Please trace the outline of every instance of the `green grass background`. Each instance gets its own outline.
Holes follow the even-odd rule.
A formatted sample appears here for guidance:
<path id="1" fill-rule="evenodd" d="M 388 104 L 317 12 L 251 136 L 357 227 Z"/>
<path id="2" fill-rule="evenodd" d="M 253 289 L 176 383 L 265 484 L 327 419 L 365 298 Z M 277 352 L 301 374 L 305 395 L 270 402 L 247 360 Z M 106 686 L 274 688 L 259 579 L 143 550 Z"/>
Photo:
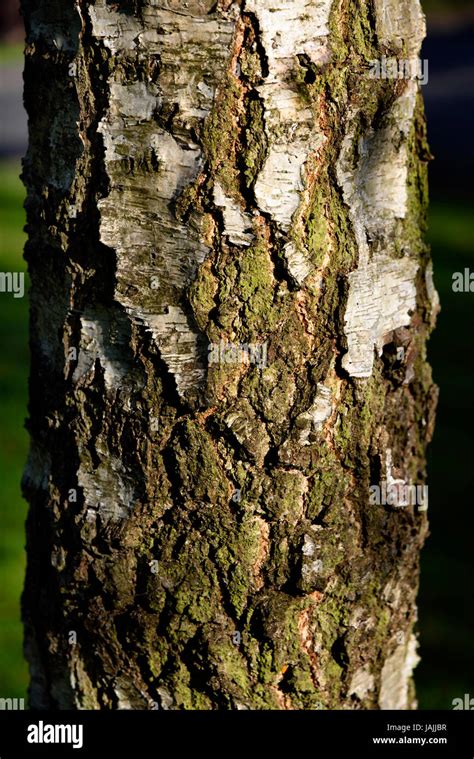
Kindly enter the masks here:
<path id="1" fill-rule="evenodd" d="M 19 598 L 22 587 L 25 561 L 24 552 L 24 523 L 26 515 L 26 506 L 20 495 L 20 479 L 26 458 L 28 441 L 23 425 L 26 416 L 28 361 L 28 310 L 27 299 L 14 299 L 12 295 L 4 293 L 0 295 L 0 540 L 0 689 L 2 697 L 24 697 L 27 681 L 27 671 L 22 655 L 22 631 L 20 623 Z M 25 271 L 25 266 L 22 257 L 24 241 L 24 190 L 18 176 L 20 170 L 19 161 L 0 161 L 0 271 Z"/>
<path id="2" fill-rule="evenodd" d="M 423 552 L 419 610 L 422 660 L 416 672 L 417 689 L 421 708 L 452 708 L 452 700 L 466 693 L 474 694 L 474 670 L 472 585 L 474 577 L 474 554 L 472 548 L 472 536 L 474 532 L 473 495 L 473 421 L 472 384 L 474 341 L 472 332 L 474 293 L 452 293 L 452 274 L 470 267 L 474 271 L 474 216 L 472 204 L 437 201 L 431 203 L 429 238 L 432 246 L 436 284 L 441 298 L 442 310 L 429 345 L 429 357 L 440 393 L 435 434 L 429 450 L 428 465 L 430 496 L 430 536 Z"/>

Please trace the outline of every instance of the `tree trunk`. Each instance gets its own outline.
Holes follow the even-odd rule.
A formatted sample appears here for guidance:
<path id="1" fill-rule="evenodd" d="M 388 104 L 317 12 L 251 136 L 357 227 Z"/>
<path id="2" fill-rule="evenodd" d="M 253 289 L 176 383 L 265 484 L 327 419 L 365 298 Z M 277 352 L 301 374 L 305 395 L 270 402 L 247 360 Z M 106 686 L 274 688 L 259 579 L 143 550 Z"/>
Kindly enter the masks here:
<path id="1" fill-rule="evenodd" d="M 134 0 L 110 1 L 22 0 L 27 31 L 25 99 L 29 116 L 30 146 L 24 165 L 29 237 L 26 254 L 31 278 L 30 456 L 23 480 L 28 502 L 28 567 L 23 603 L 33 708 L 225 709 L 414 708 L 412 671 L 417 659 L 415 634 L 419 552 L 426 535 L 425 449 L 432 430 L 436 394 L 424 349 L 438 308 L 425 241 L 427 146 L 422 102 L 416 77 L 377 77 L 373 62 L 384 57 L 415 61 L 425 30 L 418 0 Z M 407 485 L 419 496 L 405 502 L 386 496 Z"/>

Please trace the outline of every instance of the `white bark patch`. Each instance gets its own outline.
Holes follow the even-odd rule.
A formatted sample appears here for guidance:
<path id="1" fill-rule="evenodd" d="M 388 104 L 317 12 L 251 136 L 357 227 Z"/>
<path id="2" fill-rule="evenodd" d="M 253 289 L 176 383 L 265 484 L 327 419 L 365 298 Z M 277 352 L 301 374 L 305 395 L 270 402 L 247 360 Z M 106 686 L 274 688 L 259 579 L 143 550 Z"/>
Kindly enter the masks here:
<path id="1" fill-rule="evenodd" d="M 108 159 L 111 164 L 119 160 L 121 154 L 138 161 L 148 148 L 159 165 L 157 174 L 148 176 L 121 176 L 121 184 L 99 203 L 101 214 L 101 240 L 119 253 L 117 263 L 117 279 L 123 282 L 124 294 L 120 296 L 120 303 L 131 309 L 135 308 L 136 297 L 130 288 L 130 283 L 138 284 L 138 276 L 142 278 L 141 286 L 149 290 L 151 277 L 163 273 L 163 281 L 181 289 L 188 282 L 197 265 L 203 261 L 208 250 L 198 235 L 194 236 L 190 227 L 179 223 L 172 212 L 171 202 L 197 174 L 201 166 L 201 153 L 195 144 L 184 150 L 173 136 L 162 130 L 155 129 L 147 135 L 147 145 L 143 145 L 143 135 L 139 127 L 124 133 L 122 121 L 101 122 L 100 129 L 104 136 Z M 154 254 L 158 267 L 150 262 L 148 266 L 143 266 L 143 258 L 150 254 Z M 155 304 L 157 293 L 149 291 L 145 300 Z"/>
<path id="2" fill-rule="evenodd" d="M 371 244 L 386 252 L 390 245 L 394 232 L 397 219 L 405 219 L 407 204 L 407 138 L 411 128 L 418 87 L 415 81 L 409 81 L 405 92 L 397 99 L 386 117 L 384 125 L 377 132 L 370 131 L 360 139 L 357 148 L 359 159 L 355 166 L 353 160 L 357 113 L 352 113 L 349 118 L 349 127 L 346 133 L 336 168 L 338 182 L 342 190 L 345 203 L 349 206 L 350 215 L 359 250 L 360 264 L 368 262 Z"/>
<path id="3" fill-rule="evenodd" d="M 92 25 L 93 35 L 102 40 L 105 46 L 114 53 L 122 51 L 135 49 L 137 46 L 137 40 L 138 36 L 142 30 L 142 26 L 138 20 L 133 16 L 119 13 L 113 10 L 102 0 L 89 7 L 89 13 Z"/>
<path id="4" fill-rule="evenodd" d="M 161 106 L 161 100 L 158 89 L 155 85 L 141 82 L 123 85 L 118 83 L 112 83 L 110 86 L 111 107 L 110 116 L 122 118 L 126 126 L 129 122 L 132 124 L 150 120 L 154 112 Z M 114 109 L 118 110 L 114 114 Z"/>
<path id="5" fill-rule="evenodd" d="M 349 689 L 348 696 L 356 695 L 361 701 L 365 699 L 370 692 L 370 691 L 374 690 L 375 685 L 374 676 L 371 674 L 369 665 L 365 665 L 356 671 L 352 677 Z"/>
<path id="6" fill-rule="evenodd" d="M 204 4 L 196 1 L 176 4 L 176 9 L 166 8 L 164 3 L 146 5 L 143 10 L 144 30 L 140 35 L 139 41 L 146 47 L 148 53 L 160 55 L 163 74 L 160 78 L 165 98 L 177 103 L 179 107 L 178 121 L 186 128 L 189 120 L 196 119 L 201 120 L 209 113 L 217 86 L 227 66 L 239 11 L 236 4 L 232 4 L 227 13 L 219 11 L 219 15 L 207 13 Z"/>
<path id="7" fill-rule="evenodd" d="M 430 260 L 425 272 L 425 283 L 429 300 L 431 305 L 431 314 L 430 319 L 432 328 L 435 326 L 437 316 L 440 310 L 440 299 L 434 282 L 433 271 L 433 265 Z"/>
<path id="8" fill-rule="evenodd" d="M 359 252 L 359 266 L 349 277 L 349 294 L 345 317 L 345 331 L 349 350 L 341 363 L 351 376 L 363 378 L 371 375 L 374 362 L 374 347 L 381 353 L 393 330 L 410 324 L 411 316 L 416 307 L 416 290 L 415 279 L 419 264 L 409 258 L 391 259 L 398 220 L 405 218 L 407 207 L 407 139 L 412 123 L 417 91 L 417 84 L 412 81 L 407 84 L 404 94 L 396 100 L 381 129 L 374 133 L 368 133 L 359 141 L 358 150 L 359 159 L 355 167 L 353 163 L 355 128 L 352 124 L 346 133 L 337 166 L 337 175 L 350 215 Z M 358 115 L 351 114 L 350 121 Z"/>
<path id="9" fill-rule="evenodd" d="M 404 479 L 396 478 L 393 477 L 393 458 L 392 449 L 388 448 L 386 452 L 385 462 L 387 487 L 399 487 L 397 486 L 405 487 L 407 483 Z"/>
<path id="10" fill-rule="evenodd" d="M 174 704 L 174 700 L 172 696 L 167 689 L 163 686 L 156 689 L 160 699 L 161 705 L 161 709 L 166 710 L 170 710 Z"/>
<path id="11" fill-rule="evenodd" d="M 225 194 L 220 184 L 216 183 L 214 187 L 214 202 L 217 207 L 222 209 L 224 219 L 225 233 L 231 242 L 240 246 L 249 246 L 252 242 L 254 238 L 251 232 L 252 222 L 250 215 L 244 213 L 235 200 Z"/>
<path id="12" fill-rule="evenodd" d="M 300 204 L 301 194 L 305 187 L 304 167 L 310 153 L 322 144 L 323 138 L 315 129 L 313 112 L 302 100 L 298 92 L 287 83 L 293 70 L 297 65 L 297 55 L 305 54 L 316 64 L 322 64 L 328 57 L 329 18 L 332 0 L 295 0 L 291 2 L 276 2 L 272 0 L 246 0 L 246 11 L 254 13 L 258 20 L 269 71 L 265 83 L 257 89 L 265 105 L 265 126 L 269 147 L 268 153 L 255 185 L 255 196 L 260 209 L 271 216 L 285 232 L 290 228 L 293 216 Z"/>
<path id="13" fill-rule="evenodd" d="M 116 678 L 114 685 L 114 692 L 117 698 L 117 704 L 115 708 L 119 710 L 131 710 L 154 706 L 155 703 L 147 692 L 138 686 L 130 683 L 126 676 L 121 676 Z"/>
<path id="14" fill-rule="evenodd" d="M 409 56 L 418 56 L 421 44 L 426 34 L 425 18 L 419 0 L 375 0 L 376 20 L 376 30 L 379 41 L 383 46 L 394 47 L 400 50 L 404 47 Z"/>
<path id="15" fill-rule="evenodd" d="M 123 331 L 127 324 L 112 323 L 105 315 L 91 311 L 86 313 L 80 318 L 81 330 L 81 337 L 77 363 L 72 380 L 77 383 L 95 369 L 97 361 L 103 370 L 105 383 L 108 390 L 119 390 L 123 385 L 126 378 L 132 370 L 132 365 L 124 359 L 128 342 L 127 336 Z"/>
<path id="16" fill-rule="evenodd" d="M 301 287 L 311 271 L 311 265 L 308 252 L 290 242 L 284 248 L 283 253 L 285 257 L 288 271 L 295 282 Z"/>
<path id="17" fill-rule="evenodd" d="M 407 643 L 403 643 L 397 647 L 392 655 L 386 659 L 382 670 L 379 700 L 379 705 L 382 710 L 403 710 L 410 708 L 409 699 L 409 689 L 410 681 L 414 669 L 420 660 L 417 651 L 417 643 L 416 638 L 412 635 Z"/>
<path id="18" fill-rule="evenodd" d="M 201 238 L 200 221 L 196 213 L 190 224 L 180 224 L 173 211 L 173 202 L 187 185 L 195 179 L 203 164 L 203 153 L 193 139 L 194 129 L 200 129 L 213 104 L 214 94 L 228 64 L 237 15 L 235 7 L 227 13 L 206 13 L 201 3 L 191 2 L 173 9 L 170 3 L 145 5 L 139 21 L 132 15 L 116 12 L 102 0 L 98 0 L 89 10 L 94 35 L 114 54 L 135 51 L 140 56 L 160 56 L 159 83 L 109 80 L 109 106 L 99 128 L 104 140 L 106 169 L 110 185 L 110 194 L 99 202 L 101 241 L 116 252 L 117 265 L 115 299 L 125 308 L 131 319 L 143 324 L 151 332 L 181 395 L 194 388 L 203 380 L 205 372 L 197 350 L 197 333 L 180 306 L 182 293 L 209 251 Z M 235 209 L 226 204 L 227 221 L 232 236 L 244 243 L 244 222 Z M 154 117 L 163 106 L 174 113 L 172 132 L 157 127 Z"/>
<path id="19" fill-rule="evenodd" d="M 322 428 L 326 420 L 331 416 L 333 409 L 331 390 L 323 385 L 318 383 L 315 399 L 313 403 L 309 409 L 298 416 L 296 420 L 296 426 L 299 431 L 299 441 L 302 446 L 311 445 L 317 438 L 315 433 L 319 432 Z"/>
<path id="20" fill-rule="evenodd" d="M 133 50 L 140 52 L 145 49 L 147 55 L 159 55 L 164 72 L 163 83 L 163 95 L 166 100 L 178 104 L 180 120 L 184 123 L 189 118 L 203 119 L 211 109 L 215 91 L 215 73 L 223 73 L 235 29 L 235 9 L 231 8 L 226 17 L 206 16 L 201 9 L 194 9 L 188 4 L 175 10 L 150 4 L 143 8 L 141 21 L 130 15 L 114 11 L 103 0 L 99 0 L 89 10 L 94 36 L 102 40 L 104 45 L 114 53 Z"/>
<path id="21" fill-rule="evenodd" d="M 276 81 L 288 72 L 297 54 L 306 54 L 315 63 L 324 63 L 327 55 L 327 40 L 329 33 L 329 17 L 333 0 L 246 0 L 245 11 L 254 13 L 258 19 L 270 71 L 270 79 Z"/>
<path id="22" fill-rule="evenodd" d="M 303 190 L 305 186 L 304 182 L 303 169 L 309 153 L 308 137 L 290 142 L 285 139 L 282 144 L 274 143 L 270 148 L 267 158 L 255 184 L 255 196 L 260 209 L 271 216 L 280 226 L 285 231 L 289 230 L 293 216 L 298 208 Z M 273 129 L 266 127 L 269 140 L 274 133 Z"/>
<path id="23" fill-rule="evenodd" d="M 342 361 L 343 368 L 353 377 L 366 378 L 371 376 L 374 363 L 374 347 L 381 354 L 393 330 L 410 324 L 412 314 L 416 308 L 416 293 L 415 278 L 419 265 L 411 259 L 398 259 L 382 258 L 366 264 L 349 274 L 349 296 L 345 316 L 345 333 L 347 338 L 348 350 Z"/>
<path id="24" fill-rule="evenodd" d="M 128 693 L 119 686 L 114 687 L 114 692 L 117 698 L 117 710 L 132 710 L 133 706 L 129 698 Z"/>
<path id="25" fill-rule="evenodd" d="M 404 592 L 402 587 L 397 579 L 391 578 L 387 583 L 384 588 L 382 593 L 382 597 L 391 607 L 396 609 L 399 605 L 401 600 L 402 594 Z"/>
<path id="26" fill-rule="evenodd" d="M 159 315 L 153 314 L 146 314 L 138 310 L 135 312 L 137 317 L 143 321 L 147 326 L 160 349 L 160 353 L 174 377 L 179 392 L 183 397 L 187 391 L 199 385 L 205 376 L 205 370 L 202 366 L 198 346 L 198 337 L 189 325 L 188 318 L 179 306 L 169 306 L 165 313 Z"/>
<path id="27" fill-rule="evenodd" d="M 122 462 L 108 454 L 106 459 L 96 469 L 90 460 L 86 461 L 86 453 L 83 449 L 81 453 L 83 459 L 78 471 L 78 485 L 82 488 L 84 496 L 84 503 L 88 510 L 88 516 L 90 520 L 92 515 L 100 516 L 102 523 L 118 522 L 129 517 L 133 506 L 134 498 L 134 492 L 132 484 L 128 480 Z"/>

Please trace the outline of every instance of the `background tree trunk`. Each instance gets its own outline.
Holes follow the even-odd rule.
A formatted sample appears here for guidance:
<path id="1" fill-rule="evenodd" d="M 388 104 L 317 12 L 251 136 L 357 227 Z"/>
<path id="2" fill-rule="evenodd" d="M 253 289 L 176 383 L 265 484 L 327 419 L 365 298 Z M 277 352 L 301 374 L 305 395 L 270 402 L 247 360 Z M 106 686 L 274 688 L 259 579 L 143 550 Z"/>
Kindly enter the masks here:
<path id="1" fill-rule="evenodd" d="M 418 507 L 371 504 L 370 487 L 382 483 L 425 483 L 425 448 L 432 430 L 436 394 L 424 348 L 438 308 L 424 240 L 427 148 L 422 104 L 416 79 L 370 78 L 371 62 L 384 56 L 416 60 L 425 29 L 418 0 L 188 0 L 94 0 L 22 0 L 27 32 L 25 99 L 29 115 L 30 147 L 25 163 L 29 240 L 26 253 L 31 277 L 31 451 L 23 486 L 31 505 L 28 523 L 28 568 L 23 603 L 33 708 L 225 709 L 408 708 L 415 706 L 411 675 L 417 660 L 415 634 L 419 552 L 427 532 L 427 514 Z"/>

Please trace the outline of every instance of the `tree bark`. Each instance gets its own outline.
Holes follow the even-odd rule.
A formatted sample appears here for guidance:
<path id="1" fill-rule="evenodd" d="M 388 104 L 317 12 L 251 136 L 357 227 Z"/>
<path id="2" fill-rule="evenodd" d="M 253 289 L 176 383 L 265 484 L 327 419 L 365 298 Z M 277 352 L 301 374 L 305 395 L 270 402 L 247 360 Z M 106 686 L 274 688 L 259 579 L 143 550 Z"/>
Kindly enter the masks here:
<path id="1" fill-rule="evenodd" d="M 422 100 L 416 78 L 373 78 L 370 66 L 384 56 L 416 60 L 425 32 L 419 0 L 126 0 L 114 3 L 104 0 L 21 0 L 27 30 L 25 96 L 31 141 L 24 164 L 29 236 L 26 253 L 31 279 L 30 455 L 23 482 L 30 509 L 27 530 L 28 567 L 23 600 L 31 707 L 65 709 L 381 709 L 415 707 L 412 672 L 417 660 L 415 632 L 419 553 L 427 532 L 426 504 L 372 503 L 373 486 L 425 483 L 425 448 L 432 432 L 436 393 L 426 359 L 426 342 L 437 312 L 425 232 L 427 149 Z"/>

